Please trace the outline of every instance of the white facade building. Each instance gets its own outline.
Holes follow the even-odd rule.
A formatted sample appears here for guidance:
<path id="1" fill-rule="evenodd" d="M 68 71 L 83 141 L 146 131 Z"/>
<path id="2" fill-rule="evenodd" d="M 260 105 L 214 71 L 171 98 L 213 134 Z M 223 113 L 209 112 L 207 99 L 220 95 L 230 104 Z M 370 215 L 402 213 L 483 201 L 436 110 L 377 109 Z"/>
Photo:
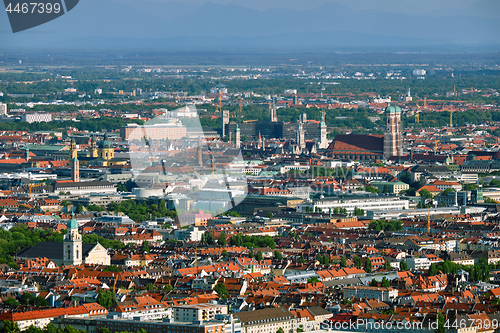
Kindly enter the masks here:
<path id="1" fill-rule="evenodd" d="M 22 121 L 29 122 L 27 123 L 42 122 L 48 122 L 52 121 L 52 115 L 49 113 L 28 113 L 22 115 Z"/>
<path id="2" fill-rule="evenodd" d="M 371 210 L 371 211 L 398 210 L 407 210 L 409 207 L 409 200 L 403 200 L 398 197 L 382 196 L 352 196 L 354 197 L 331 198 L 327 198 L 321 199 L 310 204 L 301 204 L 297 205 L 297 212 L 306 212 L 306 209 L 309 205 L 315 212 L 317 207 L 321 209 L 326 214 L 330 209 L 339 208 L 346 208 L 348 213 L 353 213 L 356 207 L 366 211 Z"/>
<path id="3" fill-rule="evenodd" d="M 3 103 L 0 103 L 0 116 L 6 116 L 8 111 L 7 108 L 7 104 Z"/>
<path id="4" fill-rule="evenodd" d="M 348 286 L 343 289 L 343 297 L 349 299 L 352 297 L 368 299 L 377 299 L 383 302 L 390 302 L 395 300 L 398 296 L 398 290 L 391 287 L 382 287 L 360 286 Z"/>

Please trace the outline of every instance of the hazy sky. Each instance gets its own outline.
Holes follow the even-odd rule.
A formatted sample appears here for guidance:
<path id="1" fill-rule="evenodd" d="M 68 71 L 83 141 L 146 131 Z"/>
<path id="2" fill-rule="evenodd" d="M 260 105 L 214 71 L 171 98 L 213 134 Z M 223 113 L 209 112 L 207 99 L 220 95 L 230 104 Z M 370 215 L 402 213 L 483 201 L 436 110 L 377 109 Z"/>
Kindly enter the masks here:
<path id="1" fill-rule="evenodd" d="M 223 4 L 237 4 L 243 6 L 260 10 L 277 7 L 282 8 L 307 9 L 315 8 L 327 2 L 336 2 L 347 6 L 356 11 L 376 9 L 382 9 L 386 11 L 392 12 L 411 13 L 416 14 L 427 13 L 446 8 L 455 8 L 459 9 L 468 7 L 482 0 L 208 0 L 177 0 L 176 2 L 187 4 L 198 5 L 208 2 Z M 176 0 L 153 0 L 160 2 L 172 2 Z M 493 4 L 495 2 L 500 4 L 500 0 L 488 0 Z"/>

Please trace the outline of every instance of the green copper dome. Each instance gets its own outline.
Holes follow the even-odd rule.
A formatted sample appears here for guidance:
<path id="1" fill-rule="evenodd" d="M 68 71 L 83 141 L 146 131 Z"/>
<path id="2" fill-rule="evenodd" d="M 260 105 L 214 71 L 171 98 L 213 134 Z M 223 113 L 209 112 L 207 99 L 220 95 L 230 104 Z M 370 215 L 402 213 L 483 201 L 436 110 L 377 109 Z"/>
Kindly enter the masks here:
<path id="1" fill-rule="evenodd" d="M 397 106 L 395 106 L 390 105 L 386 107 L 385 112 L 388 113 L 401 113 L 401 109 L 400 107 L 396 105 Z"/>
<path id="2" fill-rule="evenodd" d="M 240 132 L 240 129 L 238 125 L 237 125 L 235 130 L 236 132 Z"/>
<path id="3" fill-rule="evenodd" d="M 68 229 L 78 229 L 78 223 L 76 219 L 74 217 L 74 213 L 72 213 L 72 218 L 68 221 L 67 226 Z"/>
<path id="4" fill-rule="evenodd" d="M 113 145 L 111 141 L 109 140 L 107 132 L 104 136 L 104 140 L 99 143 L 99 148 L 113 148 Z"/>

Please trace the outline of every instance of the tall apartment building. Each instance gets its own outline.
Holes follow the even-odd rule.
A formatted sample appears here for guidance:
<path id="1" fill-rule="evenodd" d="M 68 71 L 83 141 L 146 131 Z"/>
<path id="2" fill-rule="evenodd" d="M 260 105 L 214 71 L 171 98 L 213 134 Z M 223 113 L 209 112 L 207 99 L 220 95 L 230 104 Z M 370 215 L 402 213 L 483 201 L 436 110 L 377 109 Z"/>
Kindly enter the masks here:
<path id="1" fill-rule="evenodd" d="M 7 104 L 3 103 L 0 103 L 0 116 L 4 116 L 7 115 Z"/>

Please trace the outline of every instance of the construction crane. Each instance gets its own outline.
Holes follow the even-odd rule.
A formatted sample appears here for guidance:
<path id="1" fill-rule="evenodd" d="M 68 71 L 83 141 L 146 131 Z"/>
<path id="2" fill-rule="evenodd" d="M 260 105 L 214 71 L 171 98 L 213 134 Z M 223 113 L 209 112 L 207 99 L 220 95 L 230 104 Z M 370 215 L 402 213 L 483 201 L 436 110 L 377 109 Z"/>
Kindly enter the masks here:
<path id="1" fill-rule="evenodd" d="M 219 112 L 222 112 L 222 91 L 219 91 Z"/>
<path id="2" fill-rule="evenodd" d="M 29 185 L 29 196 L 31 199 L 32 189 L 33 187 L 37 187 L 45 185 L 43 184 L 35 184 L 33 185 Z"/>
<path id="3" fill-rule="evenodd" d="M 118 279 L 118 275 L 117 273 L 113 286 L 113 293 L 115 293 L 116 285 Z M 114 274 L 113 275 L 114 277 Z"/>
<path id="4" fill-rule="evenodd" d="M 214 179 L 215 168 L 215 164 L 213 155 L 210 151 L 211 164 L 212 170 L 212 179 Z"/>
<path id="5" fill-rule="evenodd" d="M 415 124 L 419 124 L 419 118 L 420 108 L 418 104 L 418 101 L 416 105 L 417 107 L 417 111 L 415 115 Z"/>
<path id="6" fill-rule="evenodd" d="M 428 209 L 427 225 L 427 232 L 430 233 L 430 209 Z"/>
<path id="7" fill-rule="evenodd" d="M 195 251 L 195 260 L 194 265 L 195 263 L 196 274 L 197 272 L 198 265 L 197 258 L 197 246 L 196 244 Z"/>

